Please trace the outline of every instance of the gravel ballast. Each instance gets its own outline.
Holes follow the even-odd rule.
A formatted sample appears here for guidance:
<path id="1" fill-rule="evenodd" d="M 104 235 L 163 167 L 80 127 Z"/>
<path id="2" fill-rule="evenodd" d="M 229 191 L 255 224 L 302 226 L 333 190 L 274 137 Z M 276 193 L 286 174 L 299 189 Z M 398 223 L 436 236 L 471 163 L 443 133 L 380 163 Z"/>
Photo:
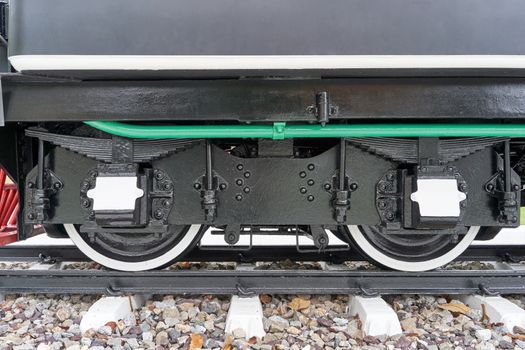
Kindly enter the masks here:
<path id="1" fill-rule="evenodd" d="M 135 318 L 111 322 L 102 327 L 81 333 L 79 324 L 83 315 L 99 296 L 59 295 L 27 295 L 23 296 L 8 296 L 0 305 L 0 350 L 40 349 L 94 349 L 243 349 L 247 348 L 260 349 L 423 349 L 438 350 L 483 349 L 525 349 L 525 330 L 516 328 L 513 334 L 501 324 L 493 324 L 484 318 L 480 311 L 470 309 L 458 301 L 446 296 L 398 296 L 385 298 L 398 314 L 404 333 L 390 337 L 383 336 L 373 337 L 364 335 L 361 329 L 361 321 L 356 317 L 349 317 L 347 313 L 348 296 L 302 296 L 261 295 L 266 337 L 246 339 L 244 331 L 238 328 L 230 334 L 225 334 L 224 329 L 230 299 L 226 297 L 202 296 L 154 296 L 141 308 L 135 311 Z M 524 299 L 518 296 L 509 298 L 522 308 Z"/>

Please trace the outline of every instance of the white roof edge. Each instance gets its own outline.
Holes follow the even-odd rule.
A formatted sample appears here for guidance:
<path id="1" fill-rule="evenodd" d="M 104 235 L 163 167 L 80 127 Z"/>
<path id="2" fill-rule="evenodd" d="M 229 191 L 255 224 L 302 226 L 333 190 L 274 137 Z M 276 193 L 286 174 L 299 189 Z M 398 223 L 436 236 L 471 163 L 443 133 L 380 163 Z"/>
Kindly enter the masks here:
<path id="1" fill-rule="evenodd" d="M 239 70 L 245 69 L 282 70 L 317 69 L 441 69 L 451 68 L 518 69 L 525 68 L 525 55 L 244 55 L 73 55 L 16 55 L 8 58 L 16 71 L 36 70 L 40 71 L 69 70 Z"/>

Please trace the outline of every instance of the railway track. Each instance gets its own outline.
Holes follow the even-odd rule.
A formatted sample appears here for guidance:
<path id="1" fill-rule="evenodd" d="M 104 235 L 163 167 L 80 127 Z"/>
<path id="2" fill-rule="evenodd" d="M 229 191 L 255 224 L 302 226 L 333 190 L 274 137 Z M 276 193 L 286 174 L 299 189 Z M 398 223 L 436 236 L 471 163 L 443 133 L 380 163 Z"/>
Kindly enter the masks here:
<path id="1" fill-rule="evenodd" d="M 272 261 L 288 259 L 294 261 L 325 261 L 335 263 L 340 263 L 346 261 L 361 261 L 365 259 L 356 250 L 349 250 L 344 246 L 331 246 L 331 251 L 322 251 L 316 252 L 311 250 L 300 252 L 293 246 L 254 246 L 250 249 L 241 251 L 232 249 L 226 249 L 222 246 L 206 246 L 205 248 L 197 247 L 186 256 L 185 260 L 189 261 L 240 262 Z M 0 261 L 53 261 L 57 262 L 66 261 L 91 261 L 82 252 L 72 245 L 9 245 L 0 248 Z M 496 245 L 492 246 L 478 245 L 473 245 L 457 258 L 456 261 L 491 261 L 514 262 L 525 261 L 525 246 L 519 245 Z"/>
<path id="2" fill-rule="evenodd" d="M 124 272 L 101 269 L 89 269 L 85 270 L 63 269 L 66 261 L 90 261 L 73 246 L 13 246 L 0 248 L 0 261 L 40 261 L 40 269 L 0 269 L 0 293 L 85 293 L 114 295 L 132 293 L 175 294 L 225 294 L 252 295 L 265 293 L 272 294 L 348 294 L 369 296 L 397 294 L 482 294 L 486 295 L 507 294 L 525 294 L 525 266 L 512 263 L 524 259 L 522 246 L 474 246 L 459 257 L 460 261 L 492 261 L 495 269 L 483 270 L 442 269 L 426 272 L 409 273 L 376 269 L 368 270 L 351 268 L 344 264 L 334 264 L 333 262 L 364 260 L 359 255 L 339 250 L 331 253 L 298 253 L 294 247 L 273 247 L 272 258 L 267 257 L 268 246 L 255 247 L 249 251 L 241 252 L 222 250 L 211 258 L 204 259 L 207 250 L 196 249 L 188 256 L 187 261 L 208 260 L 238 262 L 237 269 L 209 269 L 205 268 L 180 270 L 169 269 L 143 272 Z M 254 261 L 275 260 L 280 259 L 307 261 L 329 261 L 319 265 L 323 269 L 259 269 Z"/>

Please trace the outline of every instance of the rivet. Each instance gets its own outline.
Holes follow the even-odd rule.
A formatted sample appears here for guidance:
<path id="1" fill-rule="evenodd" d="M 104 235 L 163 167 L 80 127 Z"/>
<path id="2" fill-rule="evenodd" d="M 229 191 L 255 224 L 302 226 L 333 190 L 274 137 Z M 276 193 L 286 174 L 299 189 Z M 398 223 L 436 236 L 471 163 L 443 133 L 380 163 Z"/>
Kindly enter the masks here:
<path id="1" fill-rule="evenodd" d="M 316 182 L 312 179 L 309 179 L 307 182 L 307 183 L 309 186 L 313 186 L 315 183 Z"/>
<path id="2" fill-rule="evenodd" d="M 359 186 L 355 183 L 351 183 L 350 185 L 350 189 L 351 191 L 355 191 L 358 187 Z"/>
<path id="3" fill-rule="evenodd" d="M 86 208 L 90 206 L 90 201 L 87 199 L 83 199 L 81 203 L 82 207 Z"/>
<path id="4" fill-rule="evenodd" d="M 301 187 L 300 189 L 300 193 L 305 194 L 307 193 L 307 189 L 305 187 Z"/>
<path id="5" fill-rule="evenodd" d="M 250 191 L 250 187 L 246 187 L 242 190 L 246 193 L 249 193 Z"/>
<path id="6" fill-rule="evenodd" d="M 163 217 L 163 213 L 162 210 L 159 209 L 154 212 L 154 217 L 157 219 L 161 219 Z"/>
<path id="7" fill-rule="evenodd" d="M 199 183 L 194 183 L 193 187 L 195 188 L 193 189 L 200 190 L 201 188 L 201 184 Z"/>
<path id="8" fill-rule="evenodd" d="M 251 175 L 252 174 L 248 171 L 247 170 L 244 174 L 245 179 L 246 178 L 249 178 Z"/>
<path id="9" fill-rule="evenodd" d="M 237 201 L 241 201 L 243 198 L 244 197 L 240 194 L 237 194 L 235 197 L 235 198 Z"/>
<path id="10" fill-rule="evenodd" d="M 308 164 L 307 168 L 309 169 L 307 170 L 313 171 L 315 169 L 315 165 L 313 164 Z"/>
<path id="11" fill-rule="evenodd" d="M 35 184 L 33 182 L 29 182 L 27 186 L 29 187 L 27 188 L 34 188 Z"/>
<path id="12" fill-rule="evenodd" d="M 243 185 L 244 181 L 241 179 L 237 179 L 236 181 L 236 185 L 241 186 Z"/>
<path id="13" fill-rule="evenodd" d="M 219 185 L 219 189 L 221 190 L 225 190 L 227 187 L 228 186 L 224 183 L 222 183 Z"/>
<path id="14" fill-rule="evenodd" d="M 238 164 L 237 167 L 238 170 L 243 170 L 244 166 L 243 168 L 243 164 Z"/>
<path id="15" fill-rule="evenodd" d="M 164 176 L 163 172 L 159 171 L 157 171 L 155 175 L 155 177 L 157 180 L 161 180 L 165 177 Z"/>
<path id="16" fill-rule="evenodd" d="M 327 183 L 324 184 L 324 189 L 328 191 L 331 189 L 331 184 Z"/>
<path id="17" fill-rule="evenodd" d="M 31 220 L 35 219 L 35 214 L 31 212 L 30 214 L 29 212 L 27 216 L 29 220 Z"/>
<path id="18" fill-rule="evenodd" d="M 307 176 L 306 172 L 302 171 L 299 173 L 299 175 L 301 178 L 305 178 Z"/>
<path id="19" fill-rule="evenodd" d="M 313 195 L 309 195 L 307 198 L 307 200 L 311 202 L 311 201 L 315 201 L 313 200 L 315 199 Z"/>

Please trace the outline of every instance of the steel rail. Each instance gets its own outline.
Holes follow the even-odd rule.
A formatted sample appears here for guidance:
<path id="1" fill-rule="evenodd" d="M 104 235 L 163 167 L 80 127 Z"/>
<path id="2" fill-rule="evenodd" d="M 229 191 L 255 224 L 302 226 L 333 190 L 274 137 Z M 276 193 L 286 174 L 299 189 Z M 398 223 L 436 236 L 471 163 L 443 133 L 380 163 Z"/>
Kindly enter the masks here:
<path id="1" fill-rule="evenodd" d="M 232 262 L 249 263 L 259 261 L 276 261 L 288 259 L 294 261 L 326 261 L 336 263 L 340 263 L 344 261 L 361 261 L 365 260 L 356 250 L 343 250 L 346 246 L 329 246 L 334 250 L 317 252 L 312 251 L 298 252 L 295 246 L 255 246 L 248 250 L 237 250 L 226 248 L 222 246 L 206 246 L 205 249 L 196 247 L 183 259 L 187 261 L 204 262 Z M 34 245 L 9 245 L 0 248 L 0 261 L 54 261 L 58 262 L 65 261 L 78 262 L 91 261 L 73 245 L 52 245 L 48 246 Z M 494 246 L 471 246 L 455 261 L 503 261 L 516 262 L 525 260 L 525 246 L 517 245 L 499 245 Z"/>
<path id="2" fill-rule="evenodd" d="M 105 132 L 122 137 L 150 139 L 181 138 L 266 138 L 275 140 L 293 138 L 335 138 L 358 137 L 525 137 L 525 124 L 450 124 L 385 124 L 330 124 L 325 126 L 313 124 L 294 124 L 288 125 L 283 122 L 261 125 L 141 125 L 107 121 L 87 121 L 86 124 Z"/>
<path id="3" fill-rule="evenodd" d="M 492 294 L 525 294 L 525 271 L 499 270 L 470 271 L 448 270 L 414 273 L 387 271 L 325 270 L 259 270 L 245 271 L 231 270 L 171 271 L 123 272 L 96 270 L 0 270 L 0 293 L 62 293 L 107 294 L 114 295 L 130 293 L 175 294 L 236 294 L 245 295 L 265 293 L 272 294 L 353 294 L 370 296 L 375 295 L 402 294 L 470 294 L 475 293 Z"/>

